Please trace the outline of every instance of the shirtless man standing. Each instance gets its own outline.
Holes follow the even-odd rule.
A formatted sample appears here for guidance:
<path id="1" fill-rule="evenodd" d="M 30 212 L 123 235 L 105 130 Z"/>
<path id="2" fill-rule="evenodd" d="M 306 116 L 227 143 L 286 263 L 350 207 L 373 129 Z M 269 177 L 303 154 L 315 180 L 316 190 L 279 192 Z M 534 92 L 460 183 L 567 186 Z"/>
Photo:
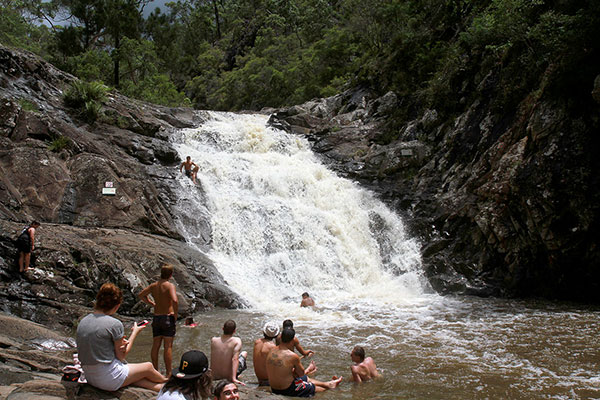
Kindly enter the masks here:
<path id="1" fill-rule="evenodd" d="M 374 360 L 370 357 L 365 358 L 365 351 L 363 347 L 359 346 L 355 346 L 351 353 L 351 359 L 355 364 L 351 367 L 352 377 L 352 381 L 357 382 L 362 382 L 374 379 L 380 376 L 379 372 L 377 370 Z"/>
<path id="2" fill-rule="evenodd" d="M 285 329 L 281 336 L 281 344 L 272 349 L 269 353 L 267 359 L 267 371 L 272 393 L 294 397 L 312 397 L 316 392 L 320 392 L 337 387 L 341 381 L 343 377 L 334 377 L 331 381 L 323 382 L 308 378 L 307 374 L 313 373 L 317 369 L 313 361 L 308 368 L 304 369 L 299 356 L 293 352 L 294 345 L 293 340 L 295 333 L 293 329 Z"/>
<path id="3" fill-rule="evenodd" d="M 181 164 L 180 168 L 180 172 L 182 172 L 183 168 L 185 168 L 185 175 L 193 179 L 193 183 L 196 183 L 197 172 L 199 171 L 199 167 L 193 162 L 191 161 L 191 157 L 187 155 L 186 160 L 186 161 Z"/>
<path id="4" fill-rule="evenodd" d="M 247 352 L 241 350 L 242 344 L 241 339 L 237 337 L 232 337 L 236 329 L 236 323 L 232 320 L 227 320 L 223 326 L 223 335 L 211 338 L 211 359 L 210 363 L 213 380 L 227 379 L 235 383 L 245 385 L 236 378 L 247 368 L 246 362 Z"/>
<path id="5" fill-rule="evenodd" d="M 258 378 L 259 386 L 269 386 L 266 364 L 267 357 L 270 351 L 271 350 L 276 347 L 274 340 L 279 334 L 280 330 L 275 322 L 269 322 L 264 325 L 263 332 L 264 337 L 256 340 L 254 343 L 253 358 L 253 362 L 255 374 Z"/>
<path id="6" fill-rule="evenodd" d="M 311 307 L 315 306 L 315 302 L 314 301 L 309 295 L 306 291 L 302 295 L 301 307 Z"/>
<path id="7" fill-rule="evenodd" d="M 161 345 L 164 339 L 164 359 L 166 371 L 166 376 L 170 378 L 172 367 L 172 347 L 176 330 L 175 323 L 177 319 L 178 307 L 178 300 L 175 287 L 169 280 L 172 276 L 173 272 L 173 266 L 166 264 L 161 267 L 161 275 L 159 280 L 146 287 L 139 295 L 140 299 L 154 308 L 154 315 L 152 324 L 153 336 L 153 343 L 151 351 L 151 358 L 154 368 L 158 371 L 158 355 Z M 148 298 L 150 294 L 153 299 Z"/>

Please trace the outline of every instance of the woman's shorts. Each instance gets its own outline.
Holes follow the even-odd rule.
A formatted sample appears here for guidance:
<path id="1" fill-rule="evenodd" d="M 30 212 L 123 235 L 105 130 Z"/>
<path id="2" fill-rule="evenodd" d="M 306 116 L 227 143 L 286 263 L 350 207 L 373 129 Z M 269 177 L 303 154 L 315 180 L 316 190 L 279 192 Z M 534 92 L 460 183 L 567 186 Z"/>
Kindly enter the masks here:
<path id="1" fill-rule="evenodd" d="M 123 364 L 120 360 L 116 359 L 109 364 L 105 363 L 101 363 L 93 365 L 82 365 L 85 375 L 85 377 L 88 383 L 100 389 L 108 391 L 115 391 L 122 387 L 129 373 L 129 367 L 127 364 Z"/>

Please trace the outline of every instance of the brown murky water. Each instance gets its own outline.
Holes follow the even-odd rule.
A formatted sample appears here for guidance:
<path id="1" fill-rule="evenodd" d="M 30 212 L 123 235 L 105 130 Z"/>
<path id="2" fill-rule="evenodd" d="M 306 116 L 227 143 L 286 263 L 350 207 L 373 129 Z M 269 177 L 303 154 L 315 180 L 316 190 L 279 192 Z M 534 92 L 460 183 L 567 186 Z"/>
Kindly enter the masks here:
<path id="1" fill-rule="evenodd" d="M 298 310 L 291 305 L 289 315 L 263 314 L 254 310 L 220 310 L 195 316 L 198 328 L 179 327 L 175 343 L 174 364 L 187 349 L 199 349 L 209 354 L 209 338 L 219 334 L 223 321 L 232 318 L 238 323 L 238 332 L 249 354 L 249 369 L 241 376 L 248 385 L 257 384 L 252 367 L 252 342 L 261 335 L 260 329 L 266 320 L 294 319 L 297 334 L 303 346 L 316 352 L 313 358 L 319 368 L 316 379 L 327 380 L 333 375 L 349 376 L 350 350 L 356 344 L 364 345 L 368 355 L 373 357 L 385 378 L 359 386 L 345 382 L 337 389 L 316 396 L 322 399 L 584 399 L 600 398 L 600 321 L 600 308 L 546 302 L 425 296 L 410 304 L 380 310 L 324 308 L 316 311 Z M 131 362 L 148 360 L 151 343 L 151 328 L 142 332 L 129 358 Z"/>

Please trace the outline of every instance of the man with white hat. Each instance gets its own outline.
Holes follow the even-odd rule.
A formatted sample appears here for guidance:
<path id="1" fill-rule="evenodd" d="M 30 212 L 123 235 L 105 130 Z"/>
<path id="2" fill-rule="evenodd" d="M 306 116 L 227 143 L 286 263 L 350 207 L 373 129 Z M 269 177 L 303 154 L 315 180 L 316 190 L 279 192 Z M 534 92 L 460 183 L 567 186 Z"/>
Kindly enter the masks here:
<path id="1" fill-rule="evenodd" d="M 253 360 L 255 374 L 258 378 L 259 386 L 269 386 L 266 364 L 267 356 L 270 350 L 276 347 L 274 340 L 280 334 L 280 329 L 277 323 L 273 321 L 268 321 L 263 328 L 263 333 L 264 337 L 256 340 L 254 343 Z"/>

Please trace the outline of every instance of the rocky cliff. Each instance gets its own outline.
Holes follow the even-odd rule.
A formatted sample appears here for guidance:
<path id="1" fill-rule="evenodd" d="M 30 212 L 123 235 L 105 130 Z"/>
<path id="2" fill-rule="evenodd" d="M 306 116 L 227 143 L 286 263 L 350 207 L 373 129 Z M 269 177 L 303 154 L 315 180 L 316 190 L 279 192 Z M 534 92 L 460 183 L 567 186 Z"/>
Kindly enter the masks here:
<path id="1" fill-rule="evenodd" d="M 543 86 L 523 101 L 515 111 L 499 111 L 491 107 L 491 98 L 480 98 L 455 117 L 442 119 L 435 110 L 420 110 L 417 117 L 390 134 L 385 128 L 387 116 L 396 108 L 404 106 L 393 92 L 379 98 L 367 90 L 357 90 L 277 111 L 269 121 L 273 125 L 309 138 L 315 151 L 340 174 L 356 180 L 376 192 L 406 218 L 412 232 L 420 238 L 426 273 L 433 287 L 439 291 L 481 295 L 532 296 L 596 302 L 600 302 L 599 195 L 600 158 L 594 153 L 599 149 L 600 77 L 589 83 L 589 98 L 575 99 L 547 96 Z"/>
<path id="2" fill-rule="evenodd" d="M 75 78 L 56 69 L 32 54 L 0 47 L 0 277 L 0 297 L 3 311 L 56 328 L 69 329 L 90 306 L 100 285 L 109 280 L 116 282 L 124 291 L 125 298 L 121 313 L 132 315 L 145 314 L 149 311 L 136 298 L 136 294 L 156 277 L 161 264 L 166 261 L 175 265 L 175 280 L 181 295 L 181 316 L 215 306 L 240 307 L 243 303 L 227 286 L 223 279 L 205 255 L 188 247 L 179 233 L 173 208 L 177 204 L 171 183 L 178 173 L 179 158 L 167 139 L 174 129 L 198 125 L 204 116 L 189 109 L 171 109 L 133 101 L 116 93 L 110 93 L 101 110 L 101 117 L 92 124 L 84 122 L 75 111 L 64 105 L 63 95 Z M 24 225 L 34 219 L 41 222 L 30 272 L 20 277 L 16 263 L 17 254 L 12 242 Z M 210 239 L 210 223 L 198 215 L 193 218 Z M 117 195 L 108 196 L 101 193 L 106 182 L 113 182 Z"/>

